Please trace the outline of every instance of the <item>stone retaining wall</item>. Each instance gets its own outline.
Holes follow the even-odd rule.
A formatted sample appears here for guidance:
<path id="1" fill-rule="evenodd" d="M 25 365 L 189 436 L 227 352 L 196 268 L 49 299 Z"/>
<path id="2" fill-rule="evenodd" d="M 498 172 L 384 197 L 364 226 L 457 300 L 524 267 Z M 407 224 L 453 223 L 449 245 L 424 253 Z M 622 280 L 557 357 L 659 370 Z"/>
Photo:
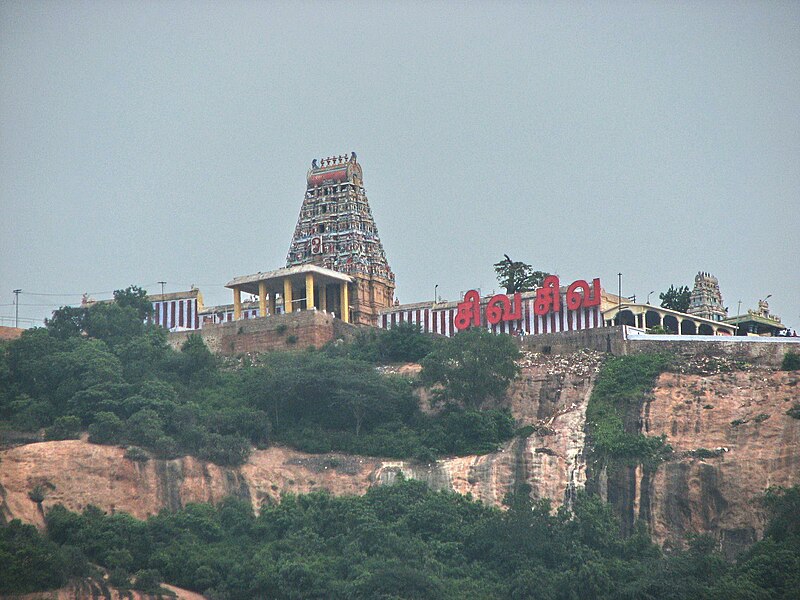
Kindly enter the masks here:
<path id="1" fill-rule="evenodd" d="M 305 349 L 311 346 L 318 348 L 331 341 L 340 338 L 346 339 L 352 336 L 358 328 L 335 318 L 331 314 L 312 310 L 252 319 L 247 319 L 215 325 L 205 325 L 202 330 L 170 333 L 168 338 L 171 345 L 177 350 L 191 334 L 200 335 L 210 350 L 215 353 L 225 355 L 284 350 Z"/>
<path id="2" fill-rule="evenodd" d="M 583 349 L 588 349 L 618 355 L 624 355 L 636 353 L 665 353 L 678 355 L 688 358 L 709 354 L 726 357 L 754 365 L 779 367 L 787 351 L 800 352 L 800 338 L 771 338 L 749 337 L 644 335 L 625 338 L 621 327 L 615 326 L 577 331 L 527 336 L 519 343 L 524 350 L 542 353 L 567 354 Z"/>

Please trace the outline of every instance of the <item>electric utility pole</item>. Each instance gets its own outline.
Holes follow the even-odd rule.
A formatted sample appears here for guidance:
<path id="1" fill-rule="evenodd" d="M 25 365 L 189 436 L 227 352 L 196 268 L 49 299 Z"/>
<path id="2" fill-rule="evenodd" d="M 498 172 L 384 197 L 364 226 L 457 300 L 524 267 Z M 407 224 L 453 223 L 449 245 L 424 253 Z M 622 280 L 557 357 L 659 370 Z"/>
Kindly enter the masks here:
<path id="1" fill-rule="evenodd" d="M 12 291 L 15 295 L 15 328 L 18 328 L 19 312 L 19 294 L 23 291 L 20 289 L 16 289 Z"/>

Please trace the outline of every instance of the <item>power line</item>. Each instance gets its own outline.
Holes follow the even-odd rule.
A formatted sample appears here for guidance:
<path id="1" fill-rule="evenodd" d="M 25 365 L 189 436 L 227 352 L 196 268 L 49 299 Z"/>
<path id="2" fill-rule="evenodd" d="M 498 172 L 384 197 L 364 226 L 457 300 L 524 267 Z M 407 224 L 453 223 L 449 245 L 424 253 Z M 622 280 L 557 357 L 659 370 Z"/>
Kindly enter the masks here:
<path id="1" fill-rule="evenodd" d="M 47 292 L 36 292 L 20 291 L 22 295 L 53 297 L 82 297 L 84 294 L 89 295 L 112 295 L 116 290 L 107 290 L 105 291 L 68 292 L 59 293 Z M 173 284 L 179 286 L 191 286 L 193 285 L 197 287 L 201 286 L 208 287 L 225 287 L 225 284 L 219 283 L 179 283 L 181 282 Z M 141 287 L 145 289 L 152 286 L 160 285 L 161 282 L 151 282 L 139 287 Z"/>
<path id="2" fill-rule="evenodd" d="M 80 303 L 59 303 L 55 304 L 49 303 L 21 303 L 20 306 L 26 307 L 56 307 L 69 306 L 74 304 L 76 305 Z"/>

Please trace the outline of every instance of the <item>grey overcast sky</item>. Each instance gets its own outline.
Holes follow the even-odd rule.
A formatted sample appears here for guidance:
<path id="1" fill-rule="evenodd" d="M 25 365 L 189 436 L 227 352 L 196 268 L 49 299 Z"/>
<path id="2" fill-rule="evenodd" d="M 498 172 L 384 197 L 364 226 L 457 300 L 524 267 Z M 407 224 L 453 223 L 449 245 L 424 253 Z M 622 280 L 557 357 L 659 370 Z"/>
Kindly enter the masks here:
<path id="1" fill-rule="evenodd" d="M 772 311 L 800 330 L 800 2 L 176 2 L 2 1 L 0 9 L 0 324 L 13 324 L 12 289 L 22 288 L 20 315 L 24 327 L 39 323 L 58 305 L 79 302 L 83 291 L 107 298 L 111 290 L 137 283 L 156 293 L 163 279 L 171 292 L 199 285 L 208 303 L 231 302 L 223 284 L 235 276 L 283 267 L 312 159 L 357 151 L 372 209 L 403 303 L 431 299 L 438 283 L 440 296 L 451 300 L 469 288 L 498 289 L 492 266 L 504 253 L 568 280 L 597 277 L 613 292 L 623 272 L 623 294 L 654 299 L 671 284 L 689 284 L 700 269 L 718 276 L 726 306 L 744 311 L 769 293 Z"/>

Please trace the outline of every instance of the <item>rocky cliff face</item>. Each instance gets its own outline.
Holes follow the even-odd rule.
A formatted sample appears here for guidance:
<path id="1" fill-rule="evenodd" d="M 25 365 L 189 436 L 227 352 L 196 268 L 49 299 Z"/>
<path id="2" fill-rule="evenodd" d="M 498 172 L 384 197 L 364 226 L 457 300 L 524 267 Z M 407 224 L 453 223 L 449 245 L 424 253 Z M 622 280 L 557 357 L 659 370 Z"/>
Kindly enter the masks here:
<path id="1" fill-rule="evenodd" d="M 17 518 L 42 526 L 45 509 L 57 502 L 77 511 L 92 503 L 107 511 L 124 511 L 142 519 L 164 508 L 175 509 L 190 502 L 216 502 L 230 494 L 249 500 L 257 511 L 264 503 L 277 502 L 282 493 L 328 490 L 336 494 L 362 494 L 372 485 L 391 482 L 400 473 L 427 481 L 434 489 L 450 489 L 499 506 L 507 493 L 523 483 L 530 484 L 532 497 L 551 499 L 555 507 L 568 500 L 586 484 L 585 443 L 585 409 L 603 356 L 581 351 L 571 356 L 524 355 L 521 374 L 509 391 L 507 400 L 520 425 L 532 425 L 532 435 L 512 440 L 494 454 L 443 459 L 429 465 L 337 454 L 309 455 L 281 447 L 254 451 L 248 463 L 239 468 L 224 468 L 189 458 L 135 462 L 125 458 L 123 449 L 78 441 L 46 442 L 23 445 L 0 452 L 0 514 L 4 519 Z M 754 501 L 768 486 L 800 483 L 800 421 L 787 416 L 785 412 L 798 397 L 798 373 L 779 372 L 762 367 L 739 372 L 698 375 L 664 373 L 640 414 L 640 426 L 647 435 L 666 434 L 676 456 L 651 474 L 632 468 L 623 491 L 611 490 L 621 500 L 615 504 L 625 520 L 645 519 L 656 540 L 679 545 L 689 533 L 713 533 L 730 550 L 759 538 L 763 529 L 763 517 Z M 40 506 L 27 496 L 37 485 L 45 497 Z M 610 497 L 608 487 L 597 486 Z"/>
<path id="2" fill-rule="evenodd" d="M 10 600 L 155 600 L 162 600 L 166 598 L 174 598 L 174 600 L 204 600 L 204 596 L 200 594 L 165 584 L 161 586 L 169 591 L 172 595 L 160 594 L 152 594 L 131 590 L 120 590 L 110 587 L 103 581 L 89 579 L 72 583 L 62 589 L 12 596 Z"/>
<path id="3" fill-rule="evenodd" d="M 650 506 L 637 507 L 639 514 L 648 518 L 650 528 L 657 540 L 678 545 L 689 533 L 711 533 L 731 555 L 763 534 L 764 516 L 756 500 L 768 486 L 790 486 L 800 483 L 800 422 L 785 413 L 800 397 L 800 374 L 760 368 L 746 371 L 708 375 L 688 375 L 665 373 L 659 379 L 652 400 L 644 405 L 641 417 L 644 430 L 648 435 L 666 434 L 676 453 L 676 459 L 663 464 L 648 481 L 639 479 L 639 498 L 644 485 Z"/>

